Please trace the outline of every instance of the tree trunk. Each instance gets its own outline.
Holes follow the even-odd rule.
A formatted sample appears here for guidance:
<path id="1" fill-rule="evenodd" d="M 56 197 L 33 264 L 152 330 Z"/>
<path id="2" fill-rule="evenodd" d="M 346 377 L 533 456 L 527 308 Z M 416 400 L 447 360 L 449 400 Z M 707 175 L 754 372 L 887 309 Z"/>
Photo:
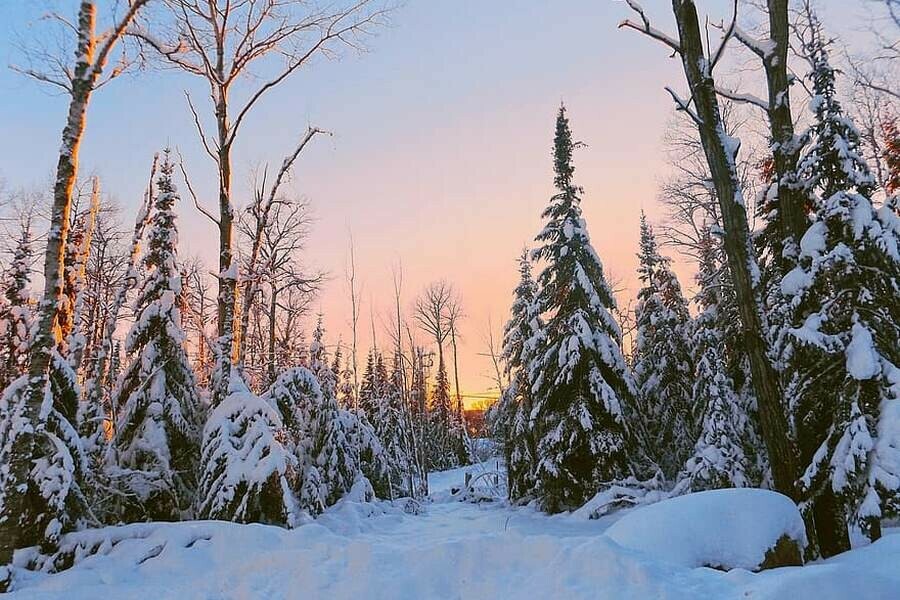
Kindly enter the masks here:
<path id="1" fill-rule="evenodd" d="M 802 144 L 796 139 L 790 104 L 789 78 L 787 68 L 789 37 L 788 0 L 768 0 L 769 27 L 772 50 L 763 57 L 768 89 L 770 135 L 773 154 L 773 165 L 776 177 L 779 211 L 780 255 L 772 257 L 777 266 L 776 275 L 781 277 L 794 267 L 799 247 L 799 242 L 810 224 L 806 206 L 806 199 L 797 181 L 796 170 Z M 816 546 L 825 558 L 850 549 L 849 534 L 843 516 L 843 508 L 831 489 L 827 486 L 818 497 L 813 500 L 812 516 L 815 523 L 815 536 L 811 536 L 810 543 L 814 551 Z"/>
<path id="2" fill-rule="evenodd" d="M 276 321 L 277 299 L 277 290 L 274 284 L 271 287 L 270 300 L 268 310 L 268 323 L 269 327 L 268 336 L 268 348 L 267 373 L 269 386 L 275 382 L 277 375 L 276 361 L 275 357 L 276 341 Z"/>
<path id="3" fill-rule="evenodd" d="M 451 328 L 451 343 L 453 354 L 454 378 L 456 397 L 456 409 L 461 422 L 464 418 L 464 413 L 461 392 L 460 394 L 458 367 L 456 334 L 455 333 L 455 326 Z"/>
<path id="4" fill-rule="evenodd" d="M 809 224 L 805 206 L 805 197 L 792 177 L 799 159 L 800 145 L 796 139 L 790 104 L 789 80 L 787 68 L 789 39 L 788 0 L 768 0 L 770 35 L 773 50 L 763 57 L 767 81 L 769 108 L 768 115 L 773 153 L 773 163 L 777 181 L 781 221 L 779 225 L 783 241 L 791 246 L 792 256 L 796 253 L 800 239 L 804 235 Z"/>
<path id="5" fill-rule="evenodd" d="M 724 245 L 733 281 L 751 369 L 752 381 L 757 397 L 762 434 L 768 451 L 775 489 L 797 501 L 795 452 L 789 436 L 777 374 L 768 359 L 759 299 L 755 286 L 758 267 L 752 249 L 746 213 L 734 162 L 737 150 L 725 132 L 716 97 L 714 80 L 704 50 L 696 9 L 693 0 L 673 0 L 673 9 L 678 27 L 683 66 L 699 121 L 698 128 L 717 194 L 725 231 Z"/>
<path id="6" fill-rule="evenodd" d="M 75 374 L 80 372 L 87 336 L 83 331 L 82 323 L 87 293 L 87 269 L 90 256 L 93 236 L 100 204 L 100 185 L 98 177 L 93 177 L 91 203 L 87 220 L 84 226 L 83 239 L 80 248 L 76 249 L 75 264 L 75 282 L 76 286 L 73 316 L 73 327 L 68 340 L 69 353 L 68 360 Z"/>
<path id="7" fill-rule="evenodd" d="M 219 183 L 219 262 L 217 318 L 219 343 L 219 363 L 217 369 L 217 388 L 213 393 L 214 402 L 222 401 L 226 393 L 232 365 L 235 359 L 235 342 L 234 329 L 237 276 L 236 269 L 232 269 L 232 256 L 233 212 L 230 196 L 231 192 L 230 133 L 227 110 L 227 89 L 219 86 L 216 107 L 219 146 L 218 157 Z"/>
<path id="8" fill-rule="evenodd" d="M 21 516 L 26 513 L 26 491 L 23 484 L 28 481 L 35 447 L 36 435 L 44 425 L 40 422 L 40 411 L 47 385 L 51 352 L 59 341 L 56 323 L 59 304 L 61 299 L 64 269 L 64 252 L 69 230 L 73 187 L 76 180 L 79 150 L 86 124 L 86 111 L 96 78 L 92 68 L 96 44 L 95 31 L 96 9 L 93 2 L 82 1 L 79 12 L 77 58 L 72 80 L 71 96 L 66 124 L 62 133 L 62 146 L 59 156 L 54 190 L 50 230 L 48 234 L 44 263 L 45 288 L 38 306 L 37 321 L 30 347 L 29 379 L 22 418 L 30 427 L 17 435 L 11 452 L 4 506 L 0 515 L 0 565 L 7 565 L 11 562 L 13 553 L 32 532 L 28 530 L 27 523 L 20 523 Z M 10 581 L 0 573 L 0 591 L 4 590 Z"/>

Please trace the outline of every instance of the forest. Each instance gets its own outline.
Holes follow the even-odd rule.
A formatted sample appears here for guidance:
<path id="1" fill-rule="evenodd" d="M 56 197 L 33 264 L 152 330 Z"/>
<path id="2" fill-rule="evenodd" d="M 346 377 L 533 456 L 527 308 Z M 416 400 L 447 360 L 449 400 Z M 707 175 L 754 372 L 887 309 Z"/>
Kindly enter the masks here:
<path id="1" fill-rule="evenodd" d="M 517 274 L 500 330 L 486 335 L 478 351 L 497 398 L 470 404 L 467 289 L 437 269 L 409 287 L 402 265 L 392 266 L 378 318 L 351 231 L 344 273 L 315 267 L 316 199 L 296 192 L 297 170 L 316 144 L 340 143 L 340 134 L 277 111 L 270 98 L 312 68 L 332 72 L 404 23 L 405 4 L 379 0 L 72 0 L 53 3 L 17 45 L 11 70 L 27 85 L 50 90 L 65 100 L 66 113 L 40 115 L 62 130 L 51 180 L 34 187 L 0 165 L 0 222 L 5 232 L 0 281 L 0 591 L 19 597 L 146 597 L 149 589 L 164 597 L 402 597 L 817 598 L 830 585 L 835 597 L 888 598 L 900 586 L 900 284 L 900 1 L 859 0 L 869 27 L 842 38 L 824 0 L 621 1 L 604 8 L 604 36 L 640 38 L 654 54 L 618 57 L 636 71 L 668 58 L 679 78 L 658 83 L 673 112 L 662 138 L 668 173 L 656 179 L 657 207 L 639 212 L 636 290 L 627 290 L 591 238 L 611 235 L 612 224 L 586 217 L 586 208 L 606 201 L 602 190 L 581 187 L 580 157 L 616 141 L 578 138 L 581 115 L 563 98 L 545 116 L 546 146 L 533 149 L 552 171 L 536 227 L 523 247 L 492 246 Z M 121 201 L 78 162 L 101 99 L 141 77 L 172 87 L 189 80 L 180 106 L 193 126 L 143 158 L 139 197 Z M 261 136 L 259 115 L 301 132 L 277 163 L 248 166 L 234 157 Z M 321 301 L 333 279 L 342 282 L 347 301 L 339 307 Z M 186 240 L 206 245 L 213 262 L 183 250 Z M 197 143 L 205 162 L 186 159 L 178 146 Z M 198 217 L 213 235 L 203 237 L 182 224 Z M 612 83 L 610 92 L 629 97 L 628 81 Z M 215 182 L 212 192 L 195 184 L 202 177 Z M 357 210 L 376 212 L 379 198 Z"/>

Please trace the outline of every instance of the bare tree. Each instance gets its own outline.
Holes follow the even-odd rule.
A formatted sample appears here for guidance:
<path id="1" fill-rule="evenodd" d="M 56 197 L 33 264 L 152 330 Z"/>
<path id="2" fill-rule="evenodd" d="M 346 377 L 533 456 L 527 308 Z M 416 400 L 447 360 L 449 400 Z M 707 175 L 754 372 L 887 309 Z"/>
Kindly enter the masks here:
<path id="1" fill-rule="evenodd" d="M 663 244 L 670 247 L 683 256 L 695 261 L 699 260 L 704 232 L 707 227 L 720 231 L 722 224 L 715 187 L 712 182 L 706 157 L 694 123 L 679 114 L 672 121 L 665 134 L 664 143 L 672 173 L 661 182 L 657 199 L 666 209 L 666 218 L 660 225 L 660 239 Z M 761 161 L 752 153 L 743 153 L 736 161 L 741 187 L 747 200 L 755 198 Z M 738 115 L 734 104 L 726 101 L 722 106 L 722 117 L 728 135 L 734 136 L 739 128 L 746 124 L 745 119 Z M 757 212 L 748 208 L 748 219 Z"/>
<path id="2" fill-rule="evenodd" d="M 85 131 L 87 110 L 93 91 L 123 71 L 120 66 L 105 74 L 105 68 L 111 53 L 125 31 L 149 0 L 132 0 L 124 12 L 107 31 L 97 32 L 95 3 L 90 0 L 81 0 L 77 22 L 70 25 L 77 38 L 72 68 L 61 56 L 52 56 L 48 71 L 33 66 L 22 70 L 26 75 L 64 90 L 69 97 L 69 107 L 58 160 L 50 226 L 44 261 L 45 289 L 38 306 L 37 322 L 30 350 L 29 383 L 23 415 L 24 421 L 40 429 L 40 410 L 48 381 L 51 348 L 56 344 L 54 326 L 62 293 L 63 255 L 68 236 L 73 187 L 76 180 L 80 145 Z M 35 432 L 22 431 L 15 439 L 3 510 L 0 516 L 0 564 L 10 564 L 13 550 L 29 535 L 32 524 L 21 522 L 27 500 L 25 490 L 36 440 Z M 0 592 L 9 584 L 8 577 L 0 573 Z M 67 22 L 62 16 L 59 21 Z"/>
<path id="3" fill-rule="evenodd" d="M 463 402 L 459 382 L 458 359 L 458 350 L 457 343 L 459 335 L 459 322 L 465 316 L 462 309 L 462 303 L 458 294 L 454 293 L 447 307 L 447 324 L 450 334 L 451 347 L 453 354 L 454 382 L 456 395 L 456 410 L 460 419 L 464 418 Z"/>
<path id="4" fill-rule="evenodd" d="M 360 312 L 360 297 L 361 291 L 357 286 L 356 276 L 355 249 L 352 232 L 348 232 L 349 242 L 349 258 L 346 273 L 346 279 L 351 305 L 351 352 L 353 387 L 352 393 L 354 409 L 358 409 L 359 386 L 358 375 L 358 324 Z"/>
<path id="5" fill-rule="evenodd" d="M 249 326 L 251 306 L 258 294 L 261 279 L 272 266 L 268 264 L 260 264 L 260 251 L 274 206 L 287 202 L 279 197 L 280 187 L 287 177 L 295 161 L 315 134 L 326 133 L 316 127 L 309 127 L 297 146 L 283 161 L 273 183 L 267 190 L 266 171 L 264 171 L 260 185 L 256 189 L 253 201 L 245 212 L 245 222 L 241 224 L 242 231 L 251 241 L 251 247 L 245 267 L 244 284 L 238 343 L 238 364 L 244 364 L 246 352 L 246 338 Z"/>
<path id="6" fill-rule="evenodd" d="M 296 339 L 298 320 L 304 316 L 325 278 L 324 272 L 305 272 L 300 255 L 305 246 L 311 221 L 307 202 L 283 202 L 273 204 L 266 226 L 261 232 L 258 251 L 261 268 L 259 274 L 260 282 L 266 286 L 267 298 L 261 300 L 255 292 L 251 301 L 264 300 L 268 334 L 266 358 L 266 383 L 274 382 L 278 370 L 277 348 L 279 312 L 282 314 L 285 328 L 280 347 L 291 347 Z"/>
<path id="7" fill-rule="evenodd" d="M 735 161 L 740 146 L 738 140 L 728 135 L 725 131 L 718 102 L 713 70 L 721 58 L 727 43 L 735 34 L 735 18 L 717 47 L 704 48 L 696 7 L 693 0 L 671 0 L 678 29 L 678 40 L 651 26 L 649 19 L 636 0 L 625 0 L 639 18 L 638 22 L 626 20 L 620 26 L 632 28 L 661 42 L 680 57 L 691 94 L 690 102 L 683 100 L 672 88 L 666 88 L 678 107 L 693 120 L 698 129 L 717 197 L 724 230 L 724 244 L 745 337 L 746 348 L 758 403 L 762 433 L 768 450 L 775 489 L 797 500 L 796 479 L 798 475 L 795 455 L 782 405 L 782 397 L 777 374 L 768 359 L 760 299 L 756 288 L 758 267 L 750 238 L 748 222 Z"/>
<path id="8" fill-rule="evenodd" d="M 84 403 L 90 407 L 95 407 L 101 403 L 109 382 L 109 363 L 113 350 L 113 339 L 119 320 L 120 311 L 124 306 L 129 292 L 138 283 L 138 264 L 140 257 L 140 246 L 146 226 L 149 221 L 150 209 L 153 199 L 153 181 L 156 175 L 158 155 L 154 155 L 151 166 L 149 179 L 134 224 L 127 263 L 123 279 L 119 284 L 113 301 L 108 313 L 105 326 L 90 374 L 86 380 L 84 388 Z M 108 406 L 107 411 L 110 417 L 110 423 L 115 423 L 116 406 Z"/>
<path id="9" fill-rule="evenodd" d="M 443 354 L 444 344 L 451 332 L 450 323 L 450 310 L 454 300 L 454 295 L 452 286 L 444 280 L 440 280 L 427 285 L 415 302 L 414 317 L 420 328 L 434 339 L 438 349 L 438 365 L 443 361 Z"/>
<path id="10" fill-rule="evenodd" d="M 173 67 L 200 78 L 208 84 L 215 125 L 214 132 L 209 132 L 190 96 L 186 96 L 203 147 L 216 166 L 218 183 L 218 217 L 205 212 L 215 223 L 219 232 L 219 263 L 217 313 L 219 343 L 218 386 L 213 396 L 220 399 L 224 394 L 232 364 L 236 358 L 235 333 L 237 274 L 233 259 L 233 228 L 235 213 L 232 192 L 232 150 L 246 118 L 263 97 L 319 54 L 332 56 L 342 47 L 361 50 L 366 37 L 386 18 L 388 10 L 375 0 L 343 0 L 320 6 L 302 0 L 161 0 L 167 9 L 168 25 L 158 25 L 159 35 L 136 27 L 131 33 L 151 47 Z M 241 78 L 251 82 L 248 97 L 232 104 L 232 86 Z M 247 78 L 255 67 L 268 67 L 266 78 Z"/>

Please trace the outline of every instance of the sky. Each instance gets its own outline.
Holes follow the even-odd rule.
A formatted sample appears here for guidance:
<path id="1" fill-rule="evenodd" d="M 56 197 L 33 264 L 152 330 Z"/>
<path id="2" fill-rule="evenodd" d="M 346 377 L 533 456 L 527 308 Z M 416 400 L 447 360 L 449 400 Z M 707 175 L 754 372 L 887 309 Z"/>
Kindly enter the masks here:
<path id="1" fill-rule="evenodd" d="M 316 221 L 305 254 L 308 265 L 331 274 L 314 308 L 323 312 L 331 341 L 349 339 L 350 304 L 345 275 L 351 231 L 362 290 L 361 347 L 370 346 L 372 314 L 378 336 L 386 329 L 393 301 L 392 269 L 402 265 L 405 308 L 428 282 L 446 278 L 460 293 L 466 316 L 461 326 L 460 385 L 470 401 L 494 386 L 486 338 L 492 329 L 496 339 L 506 318 L 517 277 L 516 257 L 541 228 L 540 213 L 553 192 L 551 150 L 555 114 L 561 102 L 566 103 L 575 138 L 587 145 L 576 154 L 576 180 L 585 190 L 582 205 L 592 240 L 623 300 L 636 295 L 638 220 L 642 209 L 653 223 L 664 218 L 656 190 L 667 170 L 662 135 L 674 112 L 664 86 L 684 87 L 680 64 L 658 43 L 616 26 L 628 13 L 623 3 L 610 0 L 407 0 L 368 44 L 367 53 L 319 59 L 272 91 L 247 119 L 233 153 L 235 205 L 246 206 L 253 171 L 268 162 L 275 169 L 310 124 L 334 132 L 333 138 L 317 137 L 298 161 L 289 191 L 310 201 Z M 155 70 L 121 78 L 98 91 L 91 102 L 80 173 L 100 175 L 104 188 L 124 207 L 126 222 L 131 220 L 142 192 L 153 153 L 170 144 L 180 150 L 202 203 L 212 208 L 215 201 L 215 169 L 198 141 L 183 93 L 187 88 L 199 102 L 206 99 L 197 81 L 171 71 Z M 40 15 L 50 6 L 72 14 L 75 0 L 0 0 L 0 157 L 0 176 L 11 187 L 42 185 L 52 177 L 67 99 L 5 67 L 22 59 L 17 43 L 41 35 Z M 217 243 L 212 224 L 187 202 L 180 205 L 181 256 L 197 254 L 213 265 Z M 819 3 L 826 25 L 837 24 L 844 37 L 860 36 L 867 9 L 863 0 L 827 0 Z M 656 26 L 672 31 L 671 6 L 666 0 L 647 0 L 643 4 Z M 700 3 L 716 20 L 728 15 L 727 2 L 712 0 Z M 677 260 L 676 271 L 690 289 L 691 266 Z"/>

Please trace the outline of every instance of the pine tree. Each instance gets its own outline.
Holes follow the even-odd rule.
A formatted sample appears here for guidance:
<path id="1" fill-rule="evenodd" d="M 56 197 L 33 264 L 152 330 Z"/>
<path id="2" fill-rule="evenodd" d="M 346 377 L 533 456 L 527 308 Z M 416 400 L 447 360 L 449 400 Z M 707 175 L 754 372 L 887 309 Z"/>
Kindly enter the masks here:
<path id="1" fill-rule="evenodd" d="M 641 422 L 646 433 L 645 446 L 668 479 L 675 476 L 691 451 L 691 440 L 695 440 L 697 435 L 693 412 L 691 383 L 694 370 L 689 336 L 690 318 L 687 302 L 675 275 L 669 267 L 670 260 L 659 253 L 654 234 L 642 211 L 640 231 L 639 276 L 642 283 L 636 309 L 636 345 L 634 375 L 639 392 Z"/>
<path id="2" fill-rule="evenodd" d="M 532 254 L 547 263 L 539 278 L 540 290 L 537 299 L 539 310 L 548 319 L 536 337 L 541 345 L 529 368 L 535 397 L 532 412 L 535 424 L 538 459 L 536 473 L 538 493 L 546 510 L 553 512 L 579 507 L 595 492 L 599 483 L 624 476 L 628 469 L 629 443 L 625 420 L 625 405 L 632 403 L 636 390 L 621 350 L 621 330 L 610 313 L 616 302 L 605 279 L 600 260 L 591 244 L 580 207 L 581 189 L 573 183 L 572 152 L 579 145 L 573 141 L 565 109 L 561 107 L 558 115 L 553 153 L 556 192 L 544 214 L 546 225 L 536 239 L 540 245 Z"/>
<path id="3" fill-rule="evenodd" d="M 429 433 L 428 437 L 429 449 L 429 468 L 433 470 L 443 470 L 458 466 L 459 462 L 454 448 L 453 413 L 452 402 L 450 396 L 450 386 L 446 366 L 443 357 L 439 355 L 438 367 L 432 391 L 429 412 Z"/>
<path id="4" fill-rule="evenodd" d="M 898 126 L 898 118 L 895 117 L 886 121 L 883 127 L 883 143 L 884 149 L 883 154 L 885 165 L 888 171 L 888 175 L 886 185 L 886 190 L 888 194 L 892 194 L 900 192 L 900 126 Z"/>
<path id="5" fill-rule="evenodd" d="M 120 410 L 113 440 L 115 466 L 130 473 L 126 490 L 139 498 L 142 514 L 126 514 L 125 519 L 175 520 L 190 508 L 196 492 L 199 455 L 200 415 L 198 390 L 190 361 L 184 348 L 186 338 L 177 301 L 181 294 L 181 279 L 177 266 L 178 235 L 174 209 L 179 198 L 172 179 L 173 166 L 167 154 L 161 168 L 143 263 L 144 279 L 138 290 L 135 308 L 137 318 L 125 341 L 125 349 L 132 358 L 113 394 L 113 402 Z"/>
<path id="6" fill-rule="evenodd" d="M 27 372 L 27 355 L 30 325 L 33 318 L 28 291 L 32 255 L 31 242 L 30 219 L 22 225 L 21 235 L 11 261 L 2 279 L 4 304 L 0 310 L 0 362 L 0 389 L 4 389 L 15 379 Z"/>
<path id="7" fill-rule="evenodd" d="M 897 367 L 900 362 L 900 303 L 900 218 L 893 202 L 876 209 L 871 200 L 874 180 L 858 153 L 859 135 L 835 98 L 834 75 L 817 22 L 813 21 L 813 35 L 806 47 L 813 68 L 810 78 L 814 86 L 812 146 L 802 160 L 808 188 L 815 192 L 815 220 L 800 242 L 799 265 L 782 279 L 782 290 L 791 300 L 791 326 L 785 344 L 785 353 L 794 376 L 787 394 L 805 471 L 800 482 L 814 510 L 827 510 L 829 519 L 816 517 L 816 529 L 826 555 L 849 547 L 844 518 L 858 523 L 873 540 L 880 536 L 880 519 L 895 515 L 900 507 L 900 418 Z M 823 498 L 838 507 L 822 506 Z"/>
<path id="8" fill-rule="evenodd" d="M 725 353 L 726 345 L 721 323 L 723 301 L 720 268 L 715 243 L 707 229 L 701 241 L 700 265 L 696 280 L 701 290 L 697 296 L 700 312 L 693 325 L 693 341 L 695 370 L 692 377 L 693 384 L 691 401 L 700 415 L 700 432 L 691 456 L 687 459 L 675 488 L 676 493 L 731 487 L 743 487 L 751 484 L 747 473 L 752 469 L 745 454 L 748 432 L 753 428 L 729 374 Z"/>
<path id="9" fill-rule="evenodd" d="M 366 365 L 364 370 L 359 392 L 359 410 L 370 419 L 374 418 L 376 414 L 380 391 L 377 379 L 376 368 L 376 354 L 374 350 L 370 349 L 367 355 Z"/>
<path id="10" fill-rule="evenodd" d="M 294 527 L 302 522 L 304 513 L 295 493 L 300 484 L 299 464 L 296 457 L 285 444 L 290 440 L 278 410 L 264 400 L 251 393 L 235 369 L 231 375 L 227 396 L 211 411 L 204 430 L 201 459 L 201 473 L 197 513 L 200 518 L 229 520 L 241 523 L 259 522 Z"/>
<path id="11" fill-rule="evenodd" d="M 409 412 L 405 404 L 401 358 L 398 352 L 394 352 L 391 372 L 387 385 L 383 408 L 379 420 L 374 422 L 376 433 L 382 444 L 387 465 L 391 496 L 395 497 L 399 495 L 414 496 L 418 493 L 416 481 L 423 476 L 417 472 L 412 426 Z"/>
<path id="12" fill-rule="evenodd" d="M 518 501 L 531 497 L 535 491 L 534 470 L 537 462 L 534 435 L 531 419 L 532 397 L 528 366 L 533 356 L 531 344 L 542 325 L 535 300 L 537 291 L 531 270 L 531 263 L 526 249 L 519 258 L 519 281 L 514 291 L 510 318 L 504 328 L 503 346 L 501 355 L 509 384 L 502 394 L 494 409 L 495 427 L 499 427 L 507 466 L 509 498 Z"/>

